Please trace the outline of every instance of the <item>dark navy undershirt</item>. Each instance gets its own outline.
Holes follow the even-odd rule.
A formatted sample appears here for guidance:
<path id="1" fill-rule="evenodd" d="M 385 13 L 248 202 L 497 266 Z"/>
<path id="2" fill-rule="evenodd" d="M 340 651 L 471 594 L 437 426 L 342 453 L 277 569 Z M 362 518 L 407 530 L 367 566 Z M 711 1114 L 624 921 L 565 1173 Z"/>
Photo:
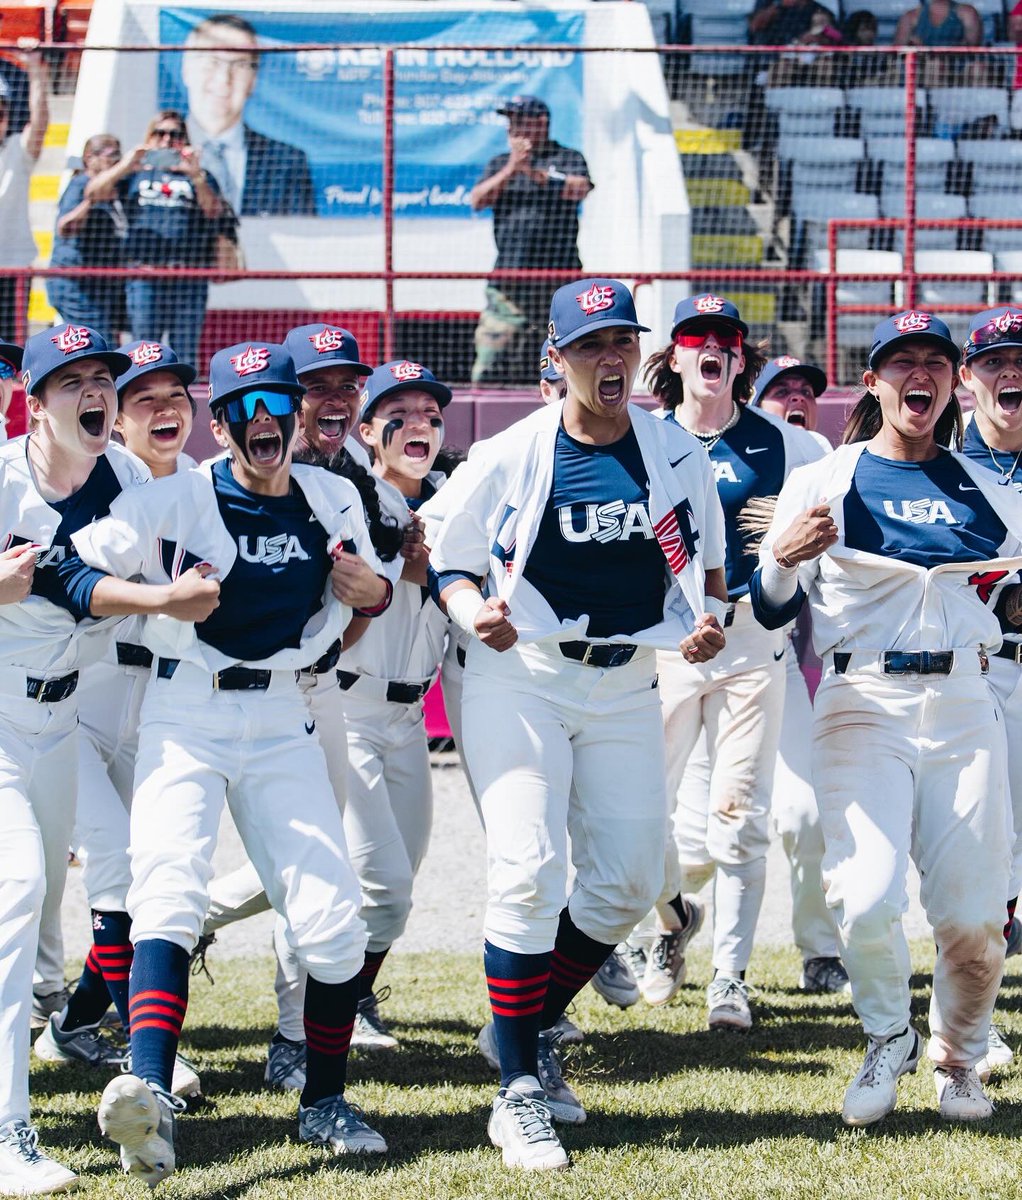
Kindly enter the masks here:
<path id="1" fill-rule="evenodd" d="M 552 487 L 523 575 L 540 591 L 561 621 L 590 613 L 589 636 L 596 637 L 629 634 L 661 623 L 666 589 L 666 562 L 652 529 L 648 513 L 649 483 L 634 430 L 610 445 L 589 445 L 574 440 L 561 428 L 557 434 Z"/>
<path id="2" fill-rule="evenodd" d="M 737 600 L 748 592 L 750 578 L 758 563 L 758 550 L 746 548 L 746 537 L 739 531 L 737 520 L 739 513 L 752 497 L 777 496 L 784 482 L 786 462 L 783 434 L 776 426 L 742 405 L 739 419 L 733 427 L 721 436 L 709 451 L 718 493 L 724 513 L 726 542 L 725 567 L 729 600 Z M 672 411 L 667 418 L 678 422 Z"/>
<path id="3" fill-rule="evenodd" d="M 883 458 L 864 450 L 856 465 L 851 487 L 844 501 L 845 543 L 849 548 L 910 562 L 928 569 L 949 562 L 981 561 L 997 557 L 1006 536 L 1005 526 L 961 464 L 946 449 L 927 462 L 907 462 Z"/>
<path id="4" fill-rule="evenodd" d="M 71 536 L 95 519 L 108 515 L 111 504 L 123 489 L 107 457 L 103 454 L 97 460 L 85 483 L 78 490 L 62 500 L 48 501 L 49 506 L 60 514 L 61 519 L 49 547 L 40 551 L 33 579 L 32 594 L 46 599 L 71 613 L 78 621 L 90 615 L 89 606 L 93 589 L 104 573 L 84 564 L 71 545 Z M 26 539 L 14 539 L 15 546 Z"/>
<path id="5" fill-rule="evenodd" d="M 244 489 L 232 475 L 229 459 L 222 459 L 213 464 L 212 478 L 220 515 L 239 553 L 234 565 L 221 584 L 219 606 L 207 620 L 195 626 L 198 638 L 203 642 L 240 661 L 259 662 L 285 648 L 298 647 L 307 622 L 322 606 L 324 589 L 331 567 L 325 530 L 317 520 L 296 482 L 292 480 L 290 494 L 280 497 L 257 495 Z"/>
<path id="6" fill-rule="evenodd" d="M 1022 492 L 1022 453 L 1012 451 L 992 450 L 985 441 L 975 418 L 967 426 L 963 441 L 963 453 L 983 468 L 999 475 L 998 482 L 1005 485 L 1012 484 L 1016 490 Z"/>

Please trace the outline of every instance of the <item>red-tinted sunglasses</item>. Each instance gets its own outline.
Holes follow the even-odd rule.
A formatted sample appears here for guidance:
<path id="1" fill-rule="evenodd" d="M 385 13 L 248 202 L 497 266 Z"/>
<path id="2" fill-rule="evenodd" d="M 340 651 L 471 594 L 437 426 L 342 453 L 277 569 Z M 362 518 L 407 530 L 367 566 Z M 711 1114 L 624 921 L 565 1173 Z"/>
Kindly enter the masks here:
<path id="1" fill-rule="evenodd" d="M 701 347 L 708 336 L 713 335 L 721 347 L 736 350 L 740 349 L 743 343 L 742 332 L 730 326 L 703 325 L 696 332 L 687 332 L 680 330 L 675 334 L 674 341 L 676 345 L 683 348 L 696 349 Z"/>

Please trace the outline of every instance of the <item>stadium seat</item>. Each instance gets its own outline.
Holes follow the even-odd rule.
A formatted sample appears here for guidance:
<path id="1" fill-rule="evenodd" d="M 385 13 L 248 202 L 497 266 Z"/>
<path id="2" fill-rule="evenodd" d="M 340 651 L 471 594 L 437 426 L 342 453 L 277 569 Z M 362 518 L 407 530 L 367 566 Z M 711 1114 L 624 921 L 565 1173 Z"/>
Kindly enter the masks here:
<path id="1" fill-rule="evenodd" d="M 975 218 L 997 220 L 1022 220 L 1022 210 L 1017 193 L 1004 193 L 988 192 L 975 195 L 968 200 L 969 215 Z M 1022 250 L 1022 228 L 1015 229 L 992 229 L 983 231 L 983 249 L 996 255 Z"/>
<path id="2" fill-rule="evenodd" d="M 953 142 L 932 138 L 917 138 L 916 143 L 916 189 L 931 191 L 943 191 L 947 183 L 949 165 L 955 161 L 955 148 Z M 881 165 L 884 190 L 898 183 L 904 185 L 906 146 L 904 138 L 874 138 L 867 141 L 867 155 L 870 160 Z"/>
<path id="3" fill-rule="evenodd" d="M 939 308 L 942 304 L 973 304 L 979 307 L 984 307 L 993 302 L 991 298 L 991 286 L 986 278 L 994 270 L 994 257 L 989 252 L 957 250 L 919 250 L 915 257 L 915 268 L 917 272 L 932 272 L 947 271 L 978 276 L 977 281 L 923 280 L 917 284 L 917 302 L 925 307 Z"/>
<path id="4" fill-rule="evenodd" d="M 690 19 L 690 40 L 693 45 L 746 45 L 748 41 L 748 17 L 754 6 L 755 0 L 683 0 L 682 13 Z M 689 60 L 689 72 L 700 76 L 739 75 L 751 69 L 755 60 L 749 55 L 692 54 Z"/>
<path id="5" fill-rule="evenodd" d="M 960 161 L 977 164 L 1007 167 L 1013 164 L 1022 164 L 1022 141 L 1011 139 L 967 140 L 958 143 L 957 154 Z"/>
<path id="6" fill-rule="evenodd" d="M 829 138 L 833 136 L 835 116 L 844 106 L 844 94 L 840 88 L 814 87 L 780 87 L 765 89 L 764 101 L 768 111 L 776 122 L 777 131 L 780 138 L 803 135 Z"/>
<path id="7" fill-rule="evenodd" d="M 859 134 L 868 141 L 878 137 L 903 137 L 905 125 L 905 89 L 897 87 L 878 87 L 853 87 L 846 92 L 848 106 L 859 113 Z M 926 108 L 925 92 L 921 88 L 917 92 L 917 114 Z"/>
<path id="8" fill-rule="evenodd" d="M 36 39 L 41 41 L 46 39 L 47 29 L 47 16 L 51 6 L 47 4 L 17 3 L 0 4 L 0 15 L 2 15 L 2 41 L 7 42 L 14 42 L 23 37 Z"/>
<path id="9" fill-rule="evenodd" d="M 836 257 L 836 270 L 842 272 L 881 275 L 900 273 L 903 265 L 902 254 L 894 252 L 854 249 L 838 249 Z M 838 284 L 836 294 L 837 304 L 875 304 L 890 305 L 898 303 L 900 284 L 894 282 L 844 281 Z M 824 273 L 828 268 L 828 256 L 826 251 L 816 251 L 813 261 L 814 268 Z M 871 318 L 874 325 L 879 318 Z"/>
<path id="10" fill-rule="evenodd" d="M 839 190 L 811 189 L 793 195 L 793 233 L 790 254 L 792 264 L 810 261 L 815 253 L 827 248 L 828 220 L 834 218 L 863 219 L 876 219 L 879 215 L 879 205 L 877 196 Z M 839 230 L 839 242 L 842 247 L 869 248 L 870 229 L 854 229 Z"/>
<path id="11" fill-rule="evenodd" d="M 1017 281 L 1010 284 L 1009 301 L 1016 304 L 1022 304 L 1022 250 L 1001 251 L 995 255 L 996 271 L 1001 272 L 1006 272 L 1017 276 Z"/>
<path id="12" fill-rule="evenodd" d="M 933 116 L 935 134 L 946 137 L 958 137 L 965 128 L 985 118 L 995 118 L 998 129 L 1007 130 L 1009 126 L 1009 107 L 1007 91 L 1003 88 L 948 87 L 930 89 L 928 95 L 930 108 Z"/>
<path id="13" fill-rule="evenodd" d="M 976 163 L 972 169 L 972 193 L 995 192 L 1001 193 L 1014 191 L 1017 196 L 1022 186 L 1022 163 L 1007 163 L 1003 165 Z"/>
<path id="14" fill-rule="evenodd" d="M 958 220 L 966 216 L 967 206 L 964 196 L 934 192 L 916 192 L 916 219 L 939 219 Z M 945 228 L 916 229 L 915 242 L 917 250 L 954 250 L 958 248 L 958 230 L 951 225 Z M 882 216 L 888 218 L 902 218 L 905 212 L 905 191 L 892 189 L 881 194 L 880 203 Z M 902 230 L 894 230 L 890 245 L 900 254 L 904 252 L 904 234 Z"/>

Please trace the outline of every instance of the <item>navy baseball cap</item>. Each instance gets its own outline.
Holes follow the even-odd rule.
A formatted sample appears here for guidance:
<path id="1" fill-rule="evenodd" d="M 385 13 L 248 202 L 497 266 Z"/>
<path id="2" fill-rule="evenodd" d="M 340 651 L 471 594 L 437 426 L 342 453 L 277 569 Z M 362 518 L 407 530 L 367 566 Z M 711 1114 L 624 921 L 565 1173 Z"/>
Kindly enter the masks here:
<path id="1" fill-rule="evenodd" d="M 964 362 L 968 362 L 973 358 L 994 347 L 1022 347 L 1022 311 L 1017 307 L 1008 305 L 986 310 L 975 315 L 970 322 L 968 337 L 963 348 Z"/>
<path id="2" fill-rule="evenodd" d="M 345 366 L 353 368 L 359 375 L 370 375 L 373 368 L 361 362 L 357 340 L 351 332 L 339 327 L 323 324 L 302 325 L 289 331 L 284 340 L 283 345 L 292 358 L 298 375 L 330 366 Z"/>
<path id="3" fill-rule="evenodd" d="M 306 390 L 298 379 L 293 360 L 282 344 L 249 342 L 234 345 L 216 352 L 210 362 L 209 385 L 209 405 L 216 407 L 246 392 L 264 390 L 288 393 L 299 399 Z"/>
<path id="4" fill-rule="evenodd" d="M 420 364 L 407 360 L 396 360 L 376 367 L 366 380 L 364 389 L 359 398 L 361 422 L 369 420 L 376 405 L 386 397 L 404 390 L 422 390 L 433 396 L 442 409 L 451 401 L 453 393 L 447 386 L 436 380 L 432 372 Z"/>
<path id="5" fill-rule="evenodd" d="M 550 112 L 548 105 L 542 100 L 534 95 L 519 94 L 506 101 L 496 110 L 497 114 L 508 117 L 515 116 L 544 116 L 549 118 Z"/>
<path id="6" fill-rule="evenodd" d="M 129 369 L 132 361 L 125 355 L 110 349 L 104 338 L 96 331 L 86 326 L 66 324 L 48 329 L 30 338 L 25 346 L 21 363 L 23 385 L 30 394 L 38 396 L 42 386 L 50 374 L 69 363 L 84 359 L 94 358 L 106 363 L 115 379 Z"/>
<path id="7" fill-rule="evenodd" d="M 0 380 L 11 379 L 18 375 L 21 369 L 24 350 L 20 345 L 0 341 Z"/>
<path id="8" fill-rule="evenodd" d="M 882 321 L 875 326 L 867 365 L 870 370 L 874 369 L 879 359 L 891 351 L 898 343 L 909 340 L 921 340 L 935 343 L 947 353 L 953 365 L 957 366 L 961 355 L 960 349 L 952 338 L 948 326 L 939 318 L 932 314 L 919 310 L 906 310 Z"/>
<path id="9" fill-rule="evenodd" d="M 708 293 L 682 299 L 676 304 L 671 334 L 672 340 L 682 326 L 701 320 L 710 323 L 721 323 L 737 329 L 745 339 L 748 335 L 748 326 L 741 319 L 739 310 L 733 302 L 725 298 Z"/>
<path id="10" fill-rule="evenodd" d="M 548 330 L 548 345 L 559 349 L 592 331 L 612 327 L 626 327 L 641 332 L 649 332 L 649 328 L 638 323 L 632 294 L 621 281 L 607 278 L 588 278 L 564 285 L 556 290 L 551 301 Z"/>
<path id="11" fill-rule="evenodd" d="M 749 402 L 751 406 L 758 406 L 769 387 L 780 378 L 790 374 L 797 374 L 806 378 L 812 388 L 815 396 L 820 396 L 827 388 L 827 378 L 825 372 L 815 365 L 804 363 L 792 356 L 787 355 L 770 360 L 756 379 L 754 392 Z"/>
<path id="12" fill-rule="evenodd" d="M 176 377 L 186 389 L 196 378 L 197 372 L 195 368 L 180 360 L 172 348 L 159 342 L 142 340 L 123 346 L 123 352 L 131 361 L 131 365 L 127 371 L 117 379 L 118 398 L 123 398 L 125 388 L 137 379 L 155 371 L 167 371 Z"/>
<path id="13" fill-rule="evenodd" d="M 559 382 L 563 380 L 563 376 L 551 362 L 549 356 L 550 340 L 546 339 L 543 344 L 540 362 L 540 379 L 550 382 Z"/>

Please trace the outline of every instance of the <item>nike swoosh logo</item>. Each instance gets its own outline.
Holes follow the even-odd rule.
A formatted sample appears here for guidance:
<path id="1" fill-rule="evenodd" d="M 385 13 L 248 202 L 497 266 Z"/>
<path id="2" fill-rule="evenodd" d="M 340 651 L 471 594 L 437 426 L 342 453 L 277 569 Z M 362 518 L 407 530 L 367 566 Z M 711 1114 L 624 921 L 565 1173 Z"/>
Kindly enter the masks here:
<path id="1" fill-rule="evenodd" d="M 785 651 L 782 647 L 782 650 L 773 654 L 774 661 L 780 661 L 784 656 Z"/>
<path id="2" fill-rule="evenodd" d="M 963 492 L 977 491 L 980 489 L 977 487 L 972 487 L 960 484 L 959 485 L 959 490 Z"/>
<path id="3" fill-rule="evenodd" d="M 747 447 L 745 452 L 748 454 L 754 454 L 764 452 L 769 448 L 765 447 L 761 447 L 757 448 Z"/>
<path id="4" fill-rule="evenodd" d="M 676 460 L 672 461 L 669 460 L 669 467 L 673 469 L 675 467 L 687 458 L 692 453 L 691 451 L 684 454 Z"/>
<path id="5" fill-rule="evenodd" d="M 305 722 L 305 730 L 308 735 L 312 735 L 315 732 L 316 724 L 314 720 L 311 725 Z"/>

